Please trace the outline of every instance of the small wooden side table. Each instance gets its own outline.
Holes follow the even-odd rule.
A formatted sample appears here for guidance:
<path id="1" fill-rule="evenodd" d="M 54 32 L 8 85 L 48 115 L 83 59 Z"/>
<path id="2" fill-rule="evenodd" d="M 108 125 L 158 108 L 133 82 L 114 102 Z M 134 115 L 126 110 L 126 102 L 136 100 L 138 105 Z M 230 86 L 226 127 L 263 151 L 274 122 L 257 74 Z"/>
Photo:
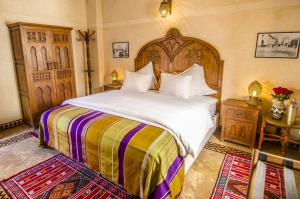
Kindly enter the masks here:
<path id="1" fill-rule="evenodd" d="M 256 106 L 248 105 L 245 100 L 228 99 L 223 102 L 222 107 L 222 122 L 221 141 L 227 140 L 229 141 L 248 146 L 252 149 L 255 145 L 255 140 L 260 114 L 261 106 Z"/>
<path id="2" fill-rule="evenodd" d="M 300 118 L 297 118 L 295 124 L 293 125 L 287 125 L 287 120 L 285 116 L 282 120 L 277 120 L 273 119 L 270 113 L 264 113 L 262 117 L 262 122 L 260 135 L 259 144 L 259 149 L 260 151 L 263 141 L 267 140 L 272 141 L 277 141 L 281 143 L 282 145 L 282 154 L 284 157 L 287 149 L 288 143 L 289 142 L 291 142 L 296 144 L 300 144 L 300 141 L 293 140 L 289 138 L 290 130 L 290 129 L 294 128 L 296 129 L 300 129 Z M 284 132 L 266 133 L 265 128 L 267 124 L 280 128 L 284 130 Z"/>
<path id="3" fill-rule="evenodd" d="M 107 84 L 105 85 L 104 86 L 104 91 L 115 90 L 120 90 L 120 89 L 122 86 L 122 84 L 117 85 Z"/>

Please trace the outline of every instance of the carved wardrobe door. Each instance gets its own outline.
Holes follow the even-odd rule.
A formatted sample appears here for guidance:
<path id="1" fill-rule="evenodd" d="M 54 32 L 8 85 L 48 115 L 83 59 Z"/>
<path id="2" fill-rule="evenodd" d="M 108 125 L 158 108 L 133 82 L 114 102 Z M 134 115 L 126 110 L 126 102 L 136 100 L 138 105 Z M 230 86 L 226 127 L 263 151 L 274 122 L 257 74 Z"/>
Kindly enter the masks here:
<path id="1" fill-rule="evenodd" d="M 67 99 L 76 97 L 75 79 L 74 76 L 74 70 L 72 53 L 71 44 L 71 38 L 70 31 L 52 31 L 51 35 L 52 39 L 52 54 L 54 62 L 55 74 L 56 93 L 57 95 L 57 104 L 60 104 Z"/>
<path id="2" fill-rule="evenodd" d="M 12 46 L 14 54 L 14 60 L 18 82 L 18 85 L 22 107 L 23 120 L 27 123 L 37 128 L 39 123 L 41 114 L 45 111 L 57 105 L 59 105 L 66 99 L 76 97 L 76 93 L 74 71 L 74 67 L 72 51 L 71 32 L 72 28 L 66 27 L 26 23 L 20 22 L 8 25 L 11 35 Z"/>
<path id="3" fill-rule="evenodd" d="M 26 61 L 27 61 L 26 67 L 27 79 L 30 86 L 29 91 L 30 98 L 30 102 L 32 109 L 32 113 L 34 120 L 34 124 L 38 123 L 40 115 L 46 110 L 54 106 L 57 102 L 56 98 L 55 81 L 54 72 L 52 69 L 51 37 L 51 32 L 45 29 L 31 28 L 24 28 L 22 32 L 25 52 Z"/>

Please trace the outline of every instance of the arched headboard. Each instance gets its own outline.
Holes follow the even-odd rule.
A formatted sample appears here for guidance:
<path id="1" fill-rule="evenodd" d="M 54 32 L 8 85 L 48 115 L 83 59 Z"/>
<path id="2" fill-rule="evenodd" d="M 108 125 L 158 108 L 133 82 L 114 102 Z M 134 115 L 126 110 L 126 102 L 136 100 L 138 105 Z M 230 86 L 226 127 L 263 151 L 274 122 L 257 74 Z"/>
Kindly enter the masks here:
<path id="1" fill-rule="evenodd" d="M 173 73 L 176 72 L 182 72 L 191 66 L 196 63 L 204 67 L 205 74 L 205 78 L 207 83 L 212 89 L 217 90 L 217 94 L 213 96 L 218 99 L 217 111 L 220 112 L 220 104 L 222 89 L 223 63 L 217 50 L 213 46 L 206 42 L 197 38 L 182 36 L 178 29 L 172 27 L 167 33 L 165 37 L 161 38 L 151 41 L 143 46 L 138 53 L 135 62 L 135 69 L 136 71 L 143 67 L 150 61 L 152 61 L 154 65 L 154 72 L 157 79 L 159 79 L 161 71 Z"/>

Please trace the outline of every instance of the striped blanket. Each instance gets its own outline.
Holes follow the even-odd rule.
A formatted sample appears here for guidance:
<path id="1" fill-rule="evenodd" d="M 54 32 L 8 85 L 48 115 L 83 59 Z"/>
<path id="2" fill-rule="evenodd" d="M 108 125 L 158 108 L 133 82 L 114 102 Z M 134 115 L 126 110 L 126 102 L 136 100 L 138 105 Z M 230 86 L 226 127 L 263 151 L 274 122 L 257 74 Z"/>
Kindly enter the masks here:
<path id="1" fill-rule="evenodd" d="M 175 140 L 172 135 L 163 129 L 132 120 L 98 111 L 67 104 L 53 108 L 45 112 L 41 117 L 40 132 L 40 137 L 39 141 L 41 145 L 48 146 L 53 148 L 94 170 L 100 173 L 101 175 L 125 188 L 130 193 L 143 198 L 174 198 L 180 193 L 184 178 L 184 160 L 179 154 L 179 150 Z"/>

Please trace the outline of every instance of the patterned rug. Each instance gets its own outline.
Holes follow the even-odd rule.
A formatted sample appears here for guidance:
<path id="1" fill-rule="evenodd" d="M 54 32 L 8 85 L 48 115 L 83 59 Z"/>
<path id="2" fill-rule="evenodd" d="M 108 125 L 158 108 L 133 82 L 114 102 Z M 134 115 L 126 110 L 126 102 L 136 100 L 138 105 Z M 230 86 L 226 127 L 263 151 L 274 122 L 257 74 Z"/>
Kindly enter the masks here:
<path id="1" fill-rule="evenodd" d="M 61 154 L 59 154 L 51 158 L 2 181 L 0 184 L 0 198 L 44 198 L 58 199 L 63 198 L 104 198 L 114 199 L 123 198 L 137 198 L 127 193 L 126 191 L 100 176 L 96 173 Z"/>
<path id="2" fill-rule="evenodd" d="M 264 198 L 267 199 L 285 199 L 286 197 L 285 187 L 284 178 L 284 174 L 283 167 L 281 166 L 269 163 L 267 163 L 266 166 L 266 173 L 264 193 Z"/>
<path id="3" fill-rule="evenodd" d="M 232 198 L 237 199 L 246 199 L 248 191 L 250 181 L 251 173 L 252 158 L 246 156 L 242 156 L 237 154 L 229 154 L 231 153 L 225 155 L 222 166 L 220 170 L 218 179 L 216 184 L 211 198 L 214 199 Z"/>
<path id="4" fill-rule="evenodd" d="M 251 158 L 251 153 L 246 152 L 241 150 L 216 143 L 208 141 L 205 146 L 205 149 L 209 149 L 207 150 L 212 151 L 222 154 L 224 154 L 226 158 L 226 153 L 227 154 L 234 154 L 238 156 L 246 157 Z M 27 139 L 34 137 L 38 137 L 38 132 L 36 131 L 30 131 L 24 134 L 21 134 L 8 138 L 4 140 L 0 140 L 0 148 L 3 147 L 10 145 L 15 144 L 24 140 Z M 0 199 L 5 198 L 6 194 L 4 191 L 1 191 L 1 185 L 0 188 Z M 211 189 L 213 188 L 213 184 L 210 186 L 212 186 Z M 14 176 L 21 175 L 19 174 L 18 174 Z M 26 171 L 25 169 L 24 173 Z M 9 196 L 6 197 L 9 198 Z"/>

